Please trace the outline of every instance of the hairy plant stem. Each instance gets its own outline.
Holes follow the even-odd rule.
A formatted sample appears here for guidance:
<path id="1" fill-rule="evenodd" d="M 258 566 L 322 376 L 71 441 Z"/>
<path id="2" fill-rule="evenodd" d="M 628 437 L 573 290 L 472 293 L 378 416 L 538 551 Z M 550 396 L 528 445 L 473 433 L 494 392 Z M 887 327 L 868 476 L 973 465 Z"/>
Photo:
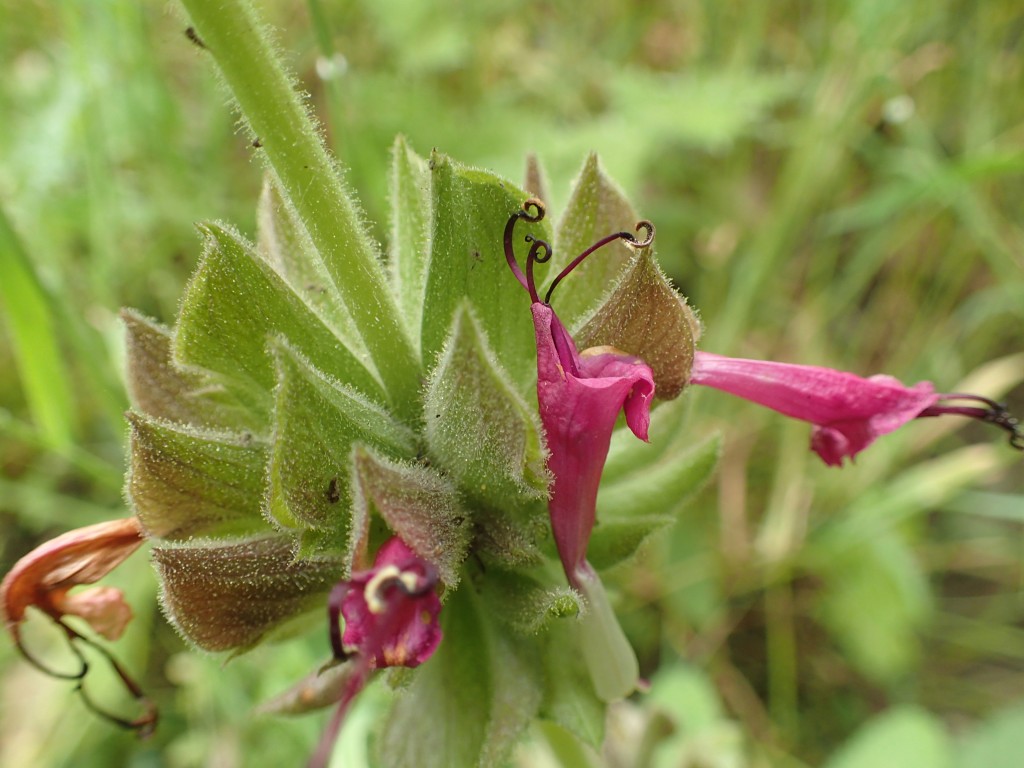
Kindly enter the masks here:
<path id="1" fill-rule="evenodd" d="M 415 419 L 422 370 L 415 349 L 400 321 L 395 301 L 388 289 L 384 271 L 357 204 L 343 184 L 336 162 L 327 150 L 301 96 L 297 92 L 262 23 L 247 0 L 222 0 L 216 4 L 201 0 L 182 0 L 199 38 L 216 63 L 253 135 L 259 139 L 260 153 L 280 184 L 283 193 L 305 224 L 357 326 L 384 385 L 394 412 L 408 421 Z"/>

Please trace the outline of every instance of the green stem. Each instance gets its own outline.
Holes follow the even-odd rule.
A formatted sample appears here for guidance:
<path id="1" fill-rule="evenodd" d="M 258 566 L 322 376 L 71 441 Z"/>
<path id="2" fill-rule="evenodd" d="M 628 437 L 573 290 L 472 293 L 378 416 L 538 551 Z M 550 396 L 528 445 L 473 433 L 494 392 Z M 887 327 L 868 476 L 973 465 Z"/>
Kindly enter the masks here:
<path id="1" fill-rule="evenodd" d="M 214 59 L 253 135 L 259 139 L 262 155 L 281 186 L 282 192 L 295 208 L 321 255 L 365 342 L 396 413 L 409 420 L 416 417 L 420 387 L 420 364 L 412 343 L 403 328 L 378 255 L 356 203 L 342 183 L 337 163 L 329 154 L 304 103 L 294 87 L 265 29 L 248 0 L 223 0 L 214 4 L 205 0 L 182 0 L 204 45 Z"/>

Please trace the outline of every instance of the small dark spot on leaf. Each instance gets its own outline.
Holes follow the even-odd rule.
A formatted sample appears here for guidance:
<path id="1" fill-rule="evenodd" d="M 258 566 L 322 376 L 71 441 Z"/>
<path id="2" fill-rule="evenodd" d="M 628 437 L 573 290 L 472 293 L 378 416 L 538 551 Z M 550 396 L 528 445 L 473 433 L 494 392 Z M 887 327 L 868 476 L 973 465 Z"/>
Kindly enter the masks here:
<path id="1" fill-rule="evenodd" d="M 261 148 L 263 145 L 259 137 L 257 137 L 253 139 L 252 143 L 252 147 L 257 148 Z"/>
<path id="2" fill-rule="evenodd" d="M 202 49 L 207 49 L 207 47 L 203 40 L 200 38 L 194 27 L 188 26 L 185 31 L 186 36 L 193 44 Z"/>
<path id="3" fill-rule="evenodd" d="M 334 504 L 340 502 L 341 496 L 338 477 L 334 476 L 329 480 L 327 491 L 327 499 L 329 503 Z"/>

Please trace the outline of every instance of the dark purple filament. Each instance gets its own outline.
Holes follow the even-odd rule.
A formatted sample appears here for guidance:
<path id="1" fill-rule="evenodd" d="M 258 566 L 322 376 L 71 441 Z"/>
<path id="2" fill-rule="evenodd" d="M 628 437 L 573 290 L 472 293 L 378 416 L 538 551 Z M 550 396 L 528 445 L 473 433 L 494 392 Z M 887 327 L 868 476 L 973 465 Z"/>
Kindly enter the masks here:
<path id="1" fill-rule="evenodd" d="M 514 212 L 506 224 L 503 240 L 506 259 L 513 274 L 529 294 L 533 303 L 541 303 L 534 276 L 534 264 L 549 262 L 553 252 L 550 245 L 545 241 L 526 234 L 525 241 L 531 244 L 527 259 L 525 274 L 519 266 L 514 253 L 513 236 L 515 223 L 520 219 L 533 223 L 543 220 L 546 211 L 542 202 L 534 197 L 524 202 L 522 210 Z M 556 285 L 589 256 L 597 250 L 617 240 L 621 240 L 636 248 L 644 248 L 650 246 L 654 239 L 655 229 L 651 222 L 645 220 L 637 223 L 636 230 L 644 229 L 647 233 L 645 239 L 639 242 L 633 234 L 626 232 L 619 232 L 601 239 L 572 260 L 553 280 L 545 296 L 543 303 L 549 305 Z"/>
<path id="2" fill-rule="evenodd" d="M 927 408 L 919 414 L 918 418 L 946 415 L 959 415 L 992 424 L 1008 432 L 1010 445 L 1019 450 L 1024 450 L 1024 433 L 1021 429 L 1019 419 L 1010 413 L 1006 405 L 981 396 L 961 393 L 943 394 L 939 402 L 962 400 L 981 403 L 986 407 L 960 405 L 935 405 Z"/>

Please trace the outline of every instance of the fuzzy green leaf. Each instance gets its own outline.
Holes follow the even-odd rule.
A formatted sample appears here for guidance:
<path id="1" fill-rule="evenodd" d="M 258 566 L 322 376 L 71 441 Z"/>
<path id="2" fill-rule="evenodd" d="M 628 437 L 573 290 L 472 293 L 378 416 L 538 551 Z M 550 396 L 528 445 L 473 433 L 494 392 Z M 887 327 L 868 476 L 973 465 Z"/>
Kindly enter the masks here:
<path id="1" fill-rule="evenodd" d="M 451 588 L 458 583 L 459 568 L 466 555 L 470 534 L 468 514 L 464 509 L 454 486 L 437 471 L 424 466 L 389 460 L 364 446 L 356 446 L 353 450 L 353 525 L 351 537 L 349 562 L 355 567 L 365 567 L 371 511 L 376 511 L 395 535 L 399 536 L 415 553 L 436 566 L 442 580 Z"/>
<path id="2" fill-rule="evenodd" d="M 281 334 L 311 358 L 324 371 L 374 399 L 384 400 L 379 382 L 270 266 L 257 256 L 252 246 L 236 233 L 217 225 L 207 224 L 202 226 L 206 237 L 204 257 L 185 293 L 177 326 L 174 347 L 175 360 L 183 364 L 217 372 L 224 385 L 239 394 L 254 409 L 267 413 L 270 406 L 270 392 L 275 383 L 274 365 L 266 348 L 269 335 Z"/>
<path id="3" fill-rule="evenodd" d="M 295 559 L 293 538 L 280 534 L 232 541 L 194 541 L 187 545 L 154 547 L 152 556 L 162 584 L 161 599 L 165 614 L 183 636 L 194 645 L 207 651 L 243 650 L 255 645 L 286 622 L 312 610 L 323 610 L 328 592 L 342 575 L 342 565 L 339 559 Z"/>
<path id="4" fill-rule="evenodd" d="M 548 483 L 541 429 L 535 406 L 528 405 L 498 363 L 469 307 L 464 303 L 458 310 L 448 341 L 428 384 L 424 410 L 425 433 L 431 459 L 452 473 L 464 494 L 475 505 L 513 507 L 545 496 Z"/>
<path id="5" fill-rule="evenodd" d="M 261 22 L 251 4 L 242 0 L 224 0 L 214 5 L 201 0 L 184 0 L 184 5 L 199 36 L 206 42 L 205 52 L 216 63 L 243 116 L 246 125 L 262 146 L 260 154 L 281 184 L 282 192 L 294 207 L 307 228 L 367 345 L 394 412 L 405 421 L 413 419 L 421 374 L 419 360 L 401 322 L 392 295 L 386 288 L 386 275 L 356 199 L 346 187 L 335 159 L 329 154 L 312 119 L 307 101 L 298 94 L 270 39 L 267 25 Z M 293 338 L 321 369 L 335 375 L 334 368 Z M 354 379 L 340 374 L 338 378 L 374 396 Z"/>
<path id="6" fill-rule="evenodd" d="M 619 187 L 603 173 L 596 154 L 590 154 L 576 180 L 569 202 L 557 226 L 554 244 L 554 253 L 548 268 L 548 280 L 554 276 L 574 258 L 600 239 L 619 231 L 634 232 L 638 219 L 637 214 Z M 592 308 L 607 291 L 608 287 L 618 282 L 619 276 L 634 254 L 630 248 L 620 242 L 607 245 L 598 253 L 584 261 L 560 287 L 554 301 L 561 320 L 571 329 L 582 315 Z"/>
<path id="7" fill-rule="evenodd" d="M 528 298 L 508 269 L 503 250 L 502 233 L 510 215 L 520 208 L 529 195 L 496 175 L 463 166 L 442 155 L 434 154 L 430 160 L 432 208 L 430 231 L 431 241 L 422 324 L 422 352 L 425 363 L 430 365 L 443 348 L 456 311 L 467 296 L 499 361 L 524 390 L 534 373 L 535 343 Z M 537 237 L 547 237 L 547 230 L 543 223 L 531 225 L 530 232 Z M 526 232 L 517 230 L 517 236 L 525 236 Z M 522 247 L 523 259 L 527 249 Z"/>
<path id="8" fill-rule="evenodd" d="M 479 606 L 472 590 L 464 589 L 455 594 L 442 612 L 444 639 L 435 654 L 418 671 L 409 689 L 397 699 L 379 742 L 381 764 L 396 768 L 447 768 L 451 766 L 486 766 L 502 764 L 522 732 L 536 714 L 542 698 L 542 678 L 537 664 L 539 644 L 527 638 L 511 639 Z"/>
<path id="9" fill-rule="evenodd" d="M 306 229 L 295 210 L 283 197 L 271 174 L 265 174 L 257 211 L 257 252 L 306 304 L 334 333 L 362 363 L 367 369 L 372 369 L 369 354 L 339 291 L 327 270 Z"/>
<path id="10" fill-rule="evenodd" d="M 668 514 L 650 514 L 640 516 L 599 519 L 594 527 L 587 551 L 587 559 L 595 569 L 602 571 L 629 560 L 635 556 L 646 540 L 656 533 L 669 527 L 675 523 L 676 516 Z"/>
<path id="11" fill-rule="evenodd" d="M 390 260 L 391 282 L 402 315 L 416 343 L 419 339 L 425 291 L 426 269 L 429 250 L 428 232 L 430 221 L 430 172 L 426 161 L 410 148 L 403 137 L 399 136 L 393 145 L 390 184 L 391 205 L 390 226 Z"/>
<path id="12" fill-rule="evenodd" d="M 683 297 L 676 292 L 655 261 L 648 248 L 634 257 L 618 284 L 589 317 L 574 336 L 580 348 L 603 345 L 609 345 L 643 359 L 653 369 L 657 398 L 672 400 L 682 392 L 689 380 L 694 355 L 695 331 L 700 325 Z"/>
<path id="13" fill-rule="evenodd" d="M 477 530 L 473 545 L 479 553 L 497 561 L 501 565 L 510 567 L 534 566 L 542 562 L 543 556 L 538 545 L 542 541 L 551 537 L 551 530 L 546 510 L 543 504 L 538 504 L 535 512 L 527 517 L 514 519 L 495 510 L 488 510 L 484 524 Z"/>
<path id="14" fill-rule="evenodd" d="M 186 370 L 176 365 L 172 358 L 173 333 L 164 326 L 146 318 L 135 310 L 123 309 L 120 314 L 126 333 L 126 384 L 131 402 L 136 409 L 152 417 L 188 424 L 244 430 L 255 430 L 261 421 L 238 403 L 224 387 L 217 384 L 214 378 L 197 369 Z"/>
<path id="15" fill-rule="evenodd" d="M 267 451 L 266 444 L 251 433 L 216 431 L 168 422 L 130 411 L 130 462 L 126 489 L 135 513 L 149 536 L 174 540 L 187 539 L 195 535 L 229 536 L 268 529 L 261 509 Z"/>
<path id="16" fill-rule="evenodd" d="M 274 426 L 269 471 L 268 512 L 284 528 L 314 528 L 330 531 L 335 547 L 341 550 L 347 541 L 351 511 L 351 449 L 355 442 L 373 444 L 391 456 L 413 456 L 414 437 L 410 430 L 394 421 L 389 414 L 357 393 L 341 385 L 317 369 L 282 338 L 270 342 L 279 380 L 275 391 Z"/>

